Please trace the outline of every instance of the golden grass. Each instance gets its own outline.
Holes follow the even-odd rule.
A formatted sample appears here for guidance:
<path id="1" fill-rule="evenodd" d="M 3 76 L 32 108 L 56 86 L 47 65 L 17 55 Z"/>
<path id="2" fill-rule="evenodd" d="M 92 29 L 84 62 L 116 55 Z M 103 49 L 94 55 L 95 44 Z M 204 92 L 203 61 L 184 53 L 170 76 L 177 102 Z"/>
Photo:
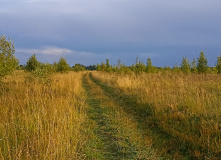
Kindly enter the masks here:
<path id="1" fill-rule="evenodd" d="M 52 75 L 51 80 L 46 83 L 41 83 L 31 77 L 31 75 L 22 71 L 16 71 L 13 75 L 5 77 L 0 85 L 0 159 L 82 159 L 85 157 L 81 152 L 85 139 L 81 132 L 85 119 L 85 94 L 83 93 L 82 82 L 82 73 L 71 72 L 68 74 L 60 74 Z"/>
<path id="2" fill-rule="evenodd" d="M 135 75 L 136 74 L 122 75 L 114 73 L 97 72 L 93 72 L 93 77 L 102 81 L 126 94 L 135 95 L 141 104 L 147 104 L 152 107 L 158 125 L 165 131 L 185 142 L 190 143 L 194 149 L 195 155 L 197 158 L 208 157 L 213 158 L 221 153 L 221 117 L 221 76 L 214 74 L 191 74 L 187 75 L 180 73 L 179 74 L 173 73 L 159 73 Z"/>

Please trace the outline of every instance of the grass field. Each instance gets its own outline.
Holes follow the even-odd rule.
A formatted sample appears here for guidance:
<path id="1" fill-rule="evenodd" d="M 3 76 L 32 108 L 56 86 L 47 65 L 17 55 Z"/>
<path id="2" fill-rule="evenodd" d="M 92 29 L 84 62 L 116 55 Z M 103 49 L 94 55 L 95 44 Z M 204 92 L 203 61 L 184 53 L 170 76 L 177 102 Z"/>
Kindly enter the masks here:
<path id="1" fill-rule="evenodd" d="M 11 75 L 4 78 L 0 84 L 0 159 L 218 159 L 221 155 L 221 130 L 220 119 L 221 111 L 220 107 L 221 89 L 221 79 L 220 75 L 210 74 L 191 74 L 187 75 L 180 73 L 173 73 L 129 74 L 125 75 L 121 74 L 101 72 L 71 72 L 63 74 L 54 74 L 44 79 L 40 79 L 29 73 L 21 71 L 16 71 Z"/>
<path id="2" fill-rule="evenodd" d="M 124 93 L 126 95 L 132 98 L 136 98 L 138 110 L 140 109 L 144 112 L 149 110 L 149 113 L 146 113 L 146 117 L 153 121 L 154 124 L 167 134 L 177 139 L 178 146 L 177 146 L 182 153 L 201 159 L 215 159 L 220 156 L 221 152 L 221 138 L 220 140 L 221 132 L 220 118 L 221 112 L 220 106 L 221 90 L 221 79 L 220 75 L 212 74 L 192 74 L 188 75 L 182 74 L 164 74 L 160 73 L 154 74 L 150 74 L 134 75 L 136 74 L 126 75 L 113 74 L 98 72 L 94 72 L 92 77 L 111 87 L 120 94 Z"/>
<path id="3" fill-rule="evenodd" d="M 82 73 L 60 74 L 54 75 L 44 83 L 40 82 L 29 74 L 21 71 L 17 71 L 12 75 L 5 78 L 0 87 L 0 147 L 0 159 L 83 159 L 84 155 L 80 153 L 87 137 L 81 133 L 82 128 L 86 118 L 86 111 L 85 113 L 86 106 L 84 92 L 81 84 L 82 78 Z"/>

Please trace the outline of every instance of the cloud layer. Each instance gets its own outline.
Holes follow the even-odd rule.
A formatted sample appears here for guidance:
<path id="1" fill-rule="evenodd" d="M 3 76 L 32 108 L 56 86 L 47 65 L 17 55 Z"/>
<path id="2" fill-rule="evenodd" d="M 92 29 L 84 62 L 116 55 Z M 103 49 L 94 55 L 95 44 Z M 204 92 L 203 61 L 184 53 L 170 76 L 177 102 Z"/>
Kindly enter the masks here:
<path id="1" fill-rule="evenodd" d="M 216 58 L 221 52 L 220 42 L 221 40 L 221 23 L 220 19 L 221 11 L 219 7 L 221 5 L 221 1 L 215 0 L 197 0 L 193 1 L 187 0 L 183 1 L 167 0 L 169 1 L 161 0 L 156 1 L 152 0 L 141 0 L 137 1 L 131 0 L 42 0 L 0 0 L 0 16 L 1 22 L 0 29 L 0 33 L 12 38 L 14 40 L 17 49 L 22 48 L 31 51 L 37 50 L 42 53 L 50 53 L 54 52 L 53 56 L 68 56 L 74 60 L 76 55 L 74 51 L 78 51 L 79 54 L 84 55 L 83 53 L 93 53 L 94 58 L 80 61 L 92 64 L 102 61 L 98 58 L 96 62 L 97 54 L 101 57 L 107 56 L 113 59 L 124 57 L 128 58 L 125 63 L 133 63 L 132 59 L 137 56 L 145 57 L 150 56 L 157 59 L 155 60 L 158 65 L 173 65 L 169 57 L 173 56 L 175 63 L 180 61 L 183 56 L 187 56 L 191 59 L 196 58 L 201 50 L 204 50 L 213 65 Z M 26 60 L 27 52 L 23 52 L 23 56 L 19 55 L 23 64 Z M 41 54 L 41 58 L 44 57 L 53 55 L 45 54 Z M 62 54 L 67 51 L 72 51 L 68 54 Z M 48 47 L 44 48 L 44 46 L 56 46 L 54 47 Z M 62 50 L 64 47 L 66 51 Z"/>
<path id="2" fill-rule="evenodd" d="M 72 51 L 68 49 L 63 48 L 51 47 L 47 46 L 49 47 L 45 47 L 42 49 L 17 49 L 16 51 L 17 53 L 21 53 L 34 54 L 32 53 L 45 55 L 52 56 L 66 56 L 64 55 L 72 53 Z"/>

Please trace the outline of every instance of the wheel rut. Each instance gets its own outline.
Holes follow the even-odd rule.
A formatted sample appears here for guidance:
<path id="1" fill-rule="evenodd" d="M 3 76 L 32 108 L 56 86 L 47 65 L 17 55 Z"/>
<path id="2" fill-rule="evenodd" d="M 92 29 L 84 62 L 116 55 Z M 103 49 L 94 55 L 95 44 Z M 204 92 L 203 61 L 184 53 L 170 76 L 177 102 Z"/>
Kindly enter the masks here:
<path id="1" fill-rule="evenodd" d="M 116 88 L 110 86 L 95 78 L 91 72 L 89 75 L 91 81 L 93 81 L 102 90 L 104 95 L 106 95 L 110 99 L 115 102 L 116 105 L 120 107 L 121 111 L 125 113 L 126 117 L 130 117 L 136 125 L 136 129 L 138 132 L 139 136 L 141 136 L 145 139 L 146 138 L 151 140 L 151 150 L 154 150 L 155 157 L 149 159 L 177 159 L 181 160 L 186 159 L 194 159 L 194 155 L 192 153 L 188 152 L 187 148 L 190 147 L 189 144 L 179 140 L 178 138 L 166 132 L 157 124 L 154 111 L 154 107 L 150 104 L 143 104 L 139 103 L 138 97 L 134 95 L 126 94 Z"/>
<path id="2" fill-rule="evenodd" d="M 89 125 L 91 131 L 91 135 L 87 143 L 87 148 L 86 155 L 87 159 L 159 159 L 155 151 L 151 146 L 151 138 L 145 137 L 142 133 L 138 128 L 136 120 L 133 119 L 133 117 L 124 112 L 121 108 L 121 106 L 117 105 L 114 100 L 107 96 L 105 94 L 102 88 L 94 82 L 88 74 L 86 74 L 83 79 L 83 87 L 85 88 L 87 96 L 88 112 L 87 110 L 88 120 Z"/>

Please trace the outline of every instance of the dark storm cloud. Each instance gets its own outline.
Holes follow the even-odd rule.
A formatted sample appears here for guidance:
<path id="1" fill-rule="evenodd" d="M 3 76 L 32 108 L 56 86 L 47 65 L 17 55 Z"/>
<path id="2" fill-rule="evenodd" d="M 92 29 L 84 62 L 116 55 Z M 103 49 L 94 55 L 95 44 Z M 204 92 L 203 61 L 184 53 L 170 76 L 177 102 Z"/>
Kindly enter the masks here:
<path id="1" fill-rule="evenodd" d="M 167 0 L 141 0 L 137 1 L 133 0 L 45 0 L 0 0 L 0 18 L 1 22 L 0 29 L 0 33 L 12 38 L 15 42 L 16 48 L 20 51 L 15 53 L 20 58 L 22 63 L 25 63 L 27 59 L 27 51 L 31 52 L 35 51 L 39 55 L 40 61 L 48 58 L 48 54 L 44 54 L 46 49 L 52 52 L 51 47 L 61 51 L 71 51 L 67 54 L 61 54 L 61 56 L 65 56 L 71 59 L 79 60 L 79 63 L 92 64 L 103 61 L 108 58 L 116 62 L 119 57 L 127 64 L 132 64 L 137 56 L 144 60 L 149 56 L 155 61 L 157 65 L 172 65 L 180 61 L 183 56 L 187 56 L 191 59 L 196 58 L 201 50 L 204 50 L 208 58 L 213 65 L 217 56 L 221 53 L 221 49 L 220 45 L 221 39 L 221 23 L 220 19 L 221 11 L 220 9 L 221 1 L 215 0 L 196 0 L 192 1 L 188 0 L 183 1 Z M 52 46 L 48 48 L 44 46 Z M 170 57 L 173 57 L 172 62 Z M 60 56 L 55 54 L 53 56 Z"/>

